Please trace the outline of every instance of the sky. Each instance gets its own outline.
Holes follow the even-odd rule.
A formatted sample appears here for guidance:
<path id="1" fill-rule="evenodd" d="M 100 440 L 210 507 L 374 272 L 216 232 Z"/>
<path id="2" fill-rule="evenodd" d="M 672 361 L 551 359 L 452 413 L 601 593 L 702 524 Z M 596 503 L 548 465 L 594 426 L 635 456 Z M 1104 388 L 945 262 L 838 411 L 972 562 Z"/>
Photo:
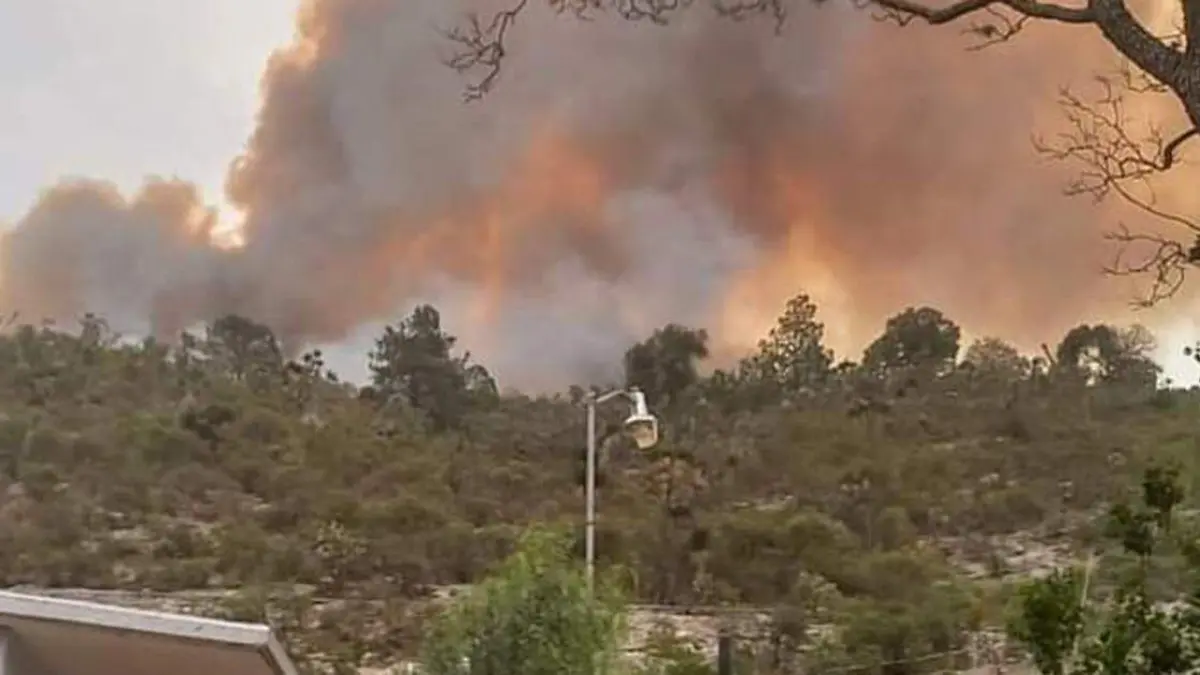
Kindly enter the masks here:
<path id="1" fill-rule="evenodd" d="M 259 81 L 269 53 L 292 38 L 295 0 L 0 0 L 0 85 L 5 89 L 5 104 L 0 109 L 0 227 L 21 217 L 46 187 L 68 176 L 106 179 L 131 192 L 149 175 L 184 178 L 200 185 L 209 203 L 220 205 L 229 160 L 238 155 L 252 131 L 259 104 Z M 1181 354 L 1181 348 L 1196 331 L 1191 322 L 1183 322 L 1178 329 L 1161 335 L 1160 361 L 1176 382 L 1194 381 L 1200 371 Z M 367 326 L 330 353 L 332 366 L 353 380 L 363 376 L 363 354 L 377 326 Z"/>
<path id="2" fill-rule="evenodd" d="M 31 205 L 40 190 L 65 176 L 89 176 L 112 180 L 125 189 L 135 188 L 147 174 L 174 175 L 200 183 L 209 199 L 217 202 L 228 162 L 238 153 L 252 129 L 258 98 L 258 80 L 270 51 L 290 39 L 296 0 L 103 0 L 0 0 L 0 84 L 4 86 L 6 104 L 0 111 L 0 187 L 0 219 L 13 221 Z"/>
<path id="3" fill-rule="evenodd" d="M 114 181 L 125 193 L 135 190 L 147 176 L 180 177 L 201 186 L 206 202 L 221 206 L 228 163 L 240 153 L 253 130 L 262 72 L 271 51 L 292 39 L 296 0 L 0 0 L 0 85 L 7 94 L 0 111 L 0 195 L 0 228 L 21 218 L 45 188 L 66 177 L 86 177 Z M 331 355 L 332 366 L 352 377 L 361 377 L 370 332 L 366 329 Z"/>
<path id="4" fill-rule="evenodd" d="M 63 178 L 82 177 L 112 181 L 128 194 L 140 186 L 147 176 L 179 177 L 199 185 L 207 202 L 221 207 L 228 163 L 241 152 L 252 131 L 260 100 L 258 84 L 271 51 L 291 40 L 298 0 L 0 0 L 0 82 L 7 103 L 0 107 L 0 151 L 0 229 L 17 220 L 33 205 L 41 191 Z M 344 344 L 327 349 L 330 366 L 355 381 L 365 376 L 365 354 L 376 326 L 365 326 Z"/>

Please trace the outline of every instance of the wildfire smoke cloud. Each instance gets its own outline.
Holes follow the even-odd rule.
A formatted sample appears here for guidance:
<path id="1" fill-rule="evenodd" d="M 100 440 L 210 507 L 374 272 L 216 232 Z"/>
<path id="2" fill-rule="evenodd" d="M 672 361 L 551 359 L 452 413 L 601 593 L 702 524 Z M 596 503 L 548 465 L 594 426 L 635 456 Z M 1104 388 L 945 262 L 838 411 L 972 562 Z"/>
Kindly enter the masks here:
<path id="1" fill-rule="evenodd" d="M 1054 124 L 1054 88 L 1105 66 L 1106 47 L 1084 33 L 1043 28 L 992 50 L 965 52 L 958 31 L 886 27 L 849 8 L 797 6 L 780 38 L 767 23 L 729 23 L 695 10 L 668 29 L 613 20 L 582 23 L 532 11 L 513 33 L 503 84 L 480 103 L 461 103 L 462 80 L 438 63 L 449 47 L 434 26 L 448 26 L 470 9 L 489 9 L 486 0 L 309 0 L 299 12 L 297 39 L 274 55 L 267 66 L 256 130 L 229 171 L 226 196 L 242 216 L 239 248 L 215 245 L 216 215 L 187 183 L 154 179 L 128 199 L 99 181 L 54 186 L 4 237 L 0 254 L 0 307 L 61 320 L 87 310 L 103 314 L 120 327 L 165 335 L 230 311 L 265 322 L 292 344 L 336 342 L 364 323 L 395 319 L 418 300 L 438 303 L 467 343 L 510 384 L 551 387 L 612 367 L 628 343 L 669 320 L 711 327 L 719 354 L 753 344 L 790 295 L 806 290 L 817 298 L 837 348 L 858 348 L 890 313 L 917 302 L 936 305 L 977 333 L 995 334 L 1028 345 L 1119 306 L 1128 290 L 1102 285 L 1098 270 L 1106 251 L 1099 235 L 1109 214 L 1061 196 L 1062 173 L 1035 165 L 1029 130 Z"/>

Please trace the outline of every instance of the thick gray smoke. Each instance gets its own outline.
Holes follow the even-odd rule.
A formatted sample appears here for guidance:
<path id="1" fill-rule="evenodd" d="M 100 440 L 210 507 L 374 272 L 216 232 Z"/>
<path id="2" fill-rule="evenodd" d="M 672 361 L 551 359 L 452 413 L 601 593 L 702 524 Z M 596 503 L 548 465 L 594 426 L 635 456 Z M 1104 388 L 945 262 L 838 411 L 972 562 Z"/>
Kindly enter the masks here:
<path id="1" fill-rule="evenodd" d="M 498 3 L 438 0 L 313 0 L 298 17 L 299 39 L 273 56 L 264 76 L 264 101 L 246 153 L 231 164 L 226 195 L 242 212 L 244 246 L 222 250 L 211 243 L 212 214 L 188 185 L 150 181 L 140 194 L 123 197 L 101 182 L 55 186 L 5 237 L 0 262 L 0 305 L 29 317 L 67 318 L 90 310 L 122 327 L 165 335 L 231 311 L 265 322 L 293 345 L 337 342 L 364 325 L 400 318 L 419 300 L 441 306 L 453 331 L 509 384 L 545 388 L 611 370 L 629 342 L 670 320 L 711 327 L 721 348 L 750 344 L 790 294 L 809 289 L 829 310 L 824 317 L 842 347 L 858 348 L 891 312 L 913 303 L 935 303 L 969 328 L 1029 344 L 1109 306 L 1115 294 L 1097 291 L 1101 228 L 1095 210 L 1060 197 L 1060 176 L 1036 167 L 1028 141 L 1030 127 L 1048 120 L 1055 86 L 1096 68 L 1100 49 L 1077 32 L 1030 36 L 1000 53 L 964 53 L 958 31 L 895 30 L 848 8 L 801 6 L 778 38 L 768 23 L 728 23 L 696 10 L 668 28 L 610 20 L 582 23 L 536 8 L 510 34 L 511 54 L 499 88 L 480 103 L 462 103 L 463 79 L 438 62 L 452 47 L 437 30 L 460 20 L 464 10 Z"/>

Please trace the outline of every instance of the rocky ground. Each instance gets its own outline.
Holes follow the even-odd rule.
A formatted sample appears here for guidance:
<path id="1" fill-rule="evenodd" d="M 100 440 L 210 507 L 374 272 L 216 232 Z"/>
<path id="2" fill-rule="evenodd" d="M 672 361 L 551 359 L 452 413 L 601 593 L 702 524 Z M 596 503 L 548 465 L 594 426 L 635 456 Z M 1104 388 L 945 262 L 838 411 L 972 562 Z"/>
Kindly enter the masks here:
<path id="1" fill-rule="evenodd" d="M 317 665 L 319 670 L 334 672 L 333 663 L 352 662 L 371 664 L 357 669 L 357 675 L 390 675 L 412 670 L 411 661 L 387 659 L 380 654 L 343 649 L 345 643 L 367 644 L 391 653 L 409 653 L 414 635 L 396 627 L 411 625 L 421 603 L 317 597 L 313 588 L 295 587 L 284 593 L 291 600 L 267 602 L 276 609 L 267 619 L 284 630 L 285 638 L 296 657 Z M 639 606 L 632 611 L 628 653 L 641 654 L 659 635 L 669 635 L 713 660 L 720 632 L 728 631 L 743 648 L 762 649 L 770 645 L 772 615 L 769 609 Z M 1031 533 L 1001 537 L 954 540 L 944 538 L 936 542 L 968 577 L 979 579 L 1033 578 L 1067 562 L 1075 555 L 1069 546 Z M 15 591 L 143 609 L 238 620 L 261 620 L 253 606 L 261 606 L 263 598 L 248 597 L 244 590 L 198 590 L 168 593 L 79 589 L 54 589 L 19 587 Z M 1002 633 L 994 632 L 977 635 L 973 645 L 954 657 L 954 670 L 974 673 L 1027 670 L 1006 646 Z M 435 592 L 432 606 L 455 595 L 462 587 L 446 587 Z M 812 637 L 819 638 L 830 631 L 830 626 L 811 626 Z"/>
<path id="2" fill-rule="evenodd" d="M 629 642 L 625 650 L 636 659 L 658 635 L 668 634 L 714 661 L 718 637 L 724 630 L 733 636 L 741 648 L 764 648 L 770 641 L 771 612 L 765 609 L 739 608 L 683 608 L 640 606 L 631 611 Z M 47 589 L 26 587 L 10 589 L 19 592 L 141 609 L 227 619 L 232 618 L 230 608 L 242 600 L 237 590 L 211 590 L 164 593 L 80 589 Z M 1021 667 L 1011 657 L 1004 654 L 1003 636 L 999 634 L 981 634 L 975 645 L 953 659 L 969 672 L 981 675 Z M 346 672 L 333 667 L 340 659 L 318 644 L 307 644 L 293 632 L 284 638 L 295 657 L 317 667 L 318 672 Z M 355 671 L 357 675 L 395 675 L 414 672 L 415 665 L 412 661 L 383 659 L 368 653 L 357 655 L 364 664 Z M 324 613 L 340 614 L 342 600 L 316 598 L 313 607 L 318 617 Z M 377 614 L 376 620 L 388 611 L 377 603 L 375 608 L 363 613 L 361 605 L 355 605 L 355 612 L 362 620 L 364 614 Z M 322 621 L 318 618 L 312 627 L 320 630 Z M 386 630 L 378 625 L 375 630 Z"/>
<path id="3" fill-rule="evenodd" d="M 686 609 L 642 606 L 633 609 L 631 616 L 630 638 L 627 650 L 632 653 L 640 652 L 656 633 L 668 632 L 697 650 L 714 658 L 718 636 L 723 628 L 742 641 L 767 640 L 770 615 L 769 611 L 752 609 L 722 610 L 714 608 L 698 608 Z M 237 590 L 204 590 L 164 593 L 82 589 L 54 589 L 18 587 L 9 590 L 51 597 L 92 602 L 139 609 L 177 613 L 216 618 L 230 618 L 230 608 L 241 599 Z M 359 669 L 361 675 L 380 675 L 406 670 L 406 661 Z M 341 600 L 317 598 L 313 604 L 319 615 L 322 610 L 336 612 Z M 306 646 L 293 644 L 294 640 L 288 639 L 289 645 L 299 652 L 309 652 Z M 296 589 L 299 594 L 307 593 L 307 589 Z"/>

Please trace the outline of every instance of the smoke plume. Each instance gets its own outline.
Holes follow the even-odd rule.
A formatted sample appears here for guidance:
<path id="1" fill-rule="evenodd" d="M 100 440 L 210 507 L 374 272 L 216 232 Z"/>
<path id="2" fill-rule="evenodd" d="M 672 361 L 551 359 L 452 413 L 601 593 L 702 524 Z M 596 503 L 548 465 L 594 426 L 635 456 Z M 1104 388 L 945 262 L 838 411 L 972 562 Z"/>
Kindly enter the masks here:
<path id="1" fill-rule="evenodd" d="M 266 69 L 256 130 L 229 170 L 226 197 L 242 219 L 237 247 L 216 245 L 217 215 L 187 183 L 150 179 L 140 193 L 125 197 L 103 182 L 68 182 L 49 189 L 3 240 L 0 261 L 0 306 L 30 316 L 64 319 L 92 310 L 125 329 L 167 335 L 231 311 L 268 323 L 290 345 L 338 342 L 365 324 L 398 319 L 420 300 L 441 307 L 453 331 L 509 384 L 544 388 L 611 369 L 628 343 L 669 320 L 710 327 L 720 353 L 732 354 L 755 342 L 791 295 L 805 290 L 817 299 L 835 345 L 852 357 L 888 315 L 914 303 L 937 305 L 975 334 L 994 334 L 1027 346 L 1054 339 L 1073 323 L 1117 310 L 1129 291 L 1103 281 L 1098 269 L 1109 252 L 1099 236 L 1113 215 L 1060 194 L 1065 169 L 1039 165 L 1029 140 L 1032 129 L 1053 129 L 1055 88 L 1108 66 L 1107 49 L 1085 30 L 1037 25 L 1012 43 L 972 53 L 958 30 L 887 27 L 848 7 L 799 4 L 778 38 L 769 22 L 731 23 L 694 10 L 667 28 L 612 19 L 586 23 L 531 10 L 510 34 L 510 54 L 499 87 L 479 103 L 462 103 L 463 79 L 439 63 L 451 46 L 438 32 L 487 0 L 309 0 L 299 14 L 296 41 L 274 53 Z"/>

